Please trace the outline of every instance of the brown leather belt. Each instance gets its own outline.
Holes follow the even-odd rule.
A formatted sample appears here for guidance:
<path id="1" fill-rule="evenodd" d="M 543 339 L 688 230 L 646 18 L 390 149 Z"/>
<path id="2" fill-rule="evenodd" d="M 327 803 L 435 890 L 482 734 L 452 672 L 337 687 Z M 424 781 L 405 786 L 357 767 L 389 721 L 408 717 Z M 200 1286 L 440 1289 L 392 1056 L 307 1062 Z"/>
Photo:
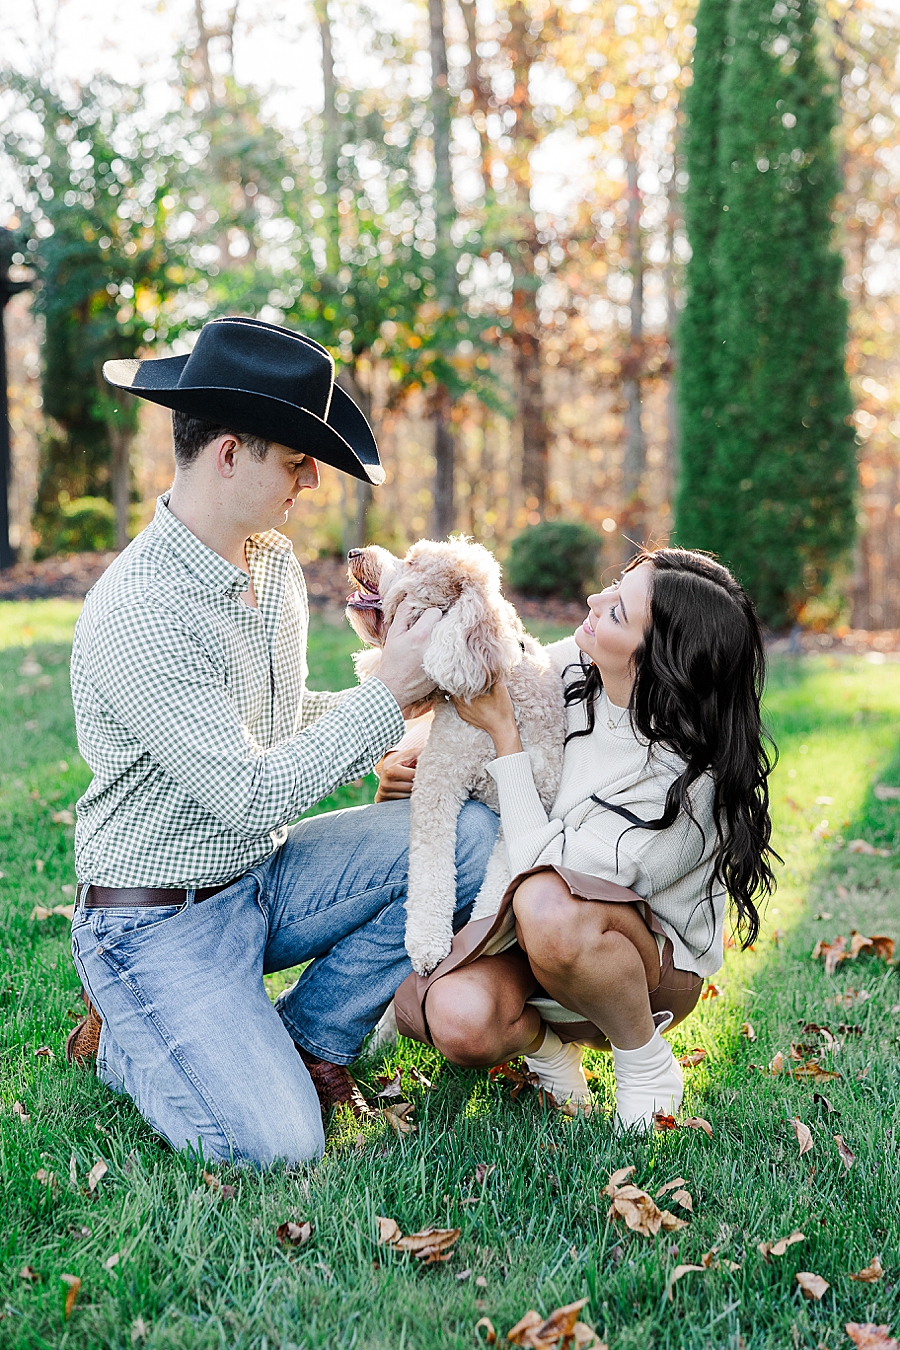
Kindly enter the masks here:
<path id="1" fill-rule="evenodd" d="M 76 889 L 76 904 L 84 903 L 84 908 L 155 907 L 179 905 L 186 903 L 189 892 L 184 888 L 108 888 L 82 882 Z M 232 885 L 239 877 L 228 882 L 213 886 L 198 888 L 194 891 L 194 900 L 197 904 L 210 898 Z"/>

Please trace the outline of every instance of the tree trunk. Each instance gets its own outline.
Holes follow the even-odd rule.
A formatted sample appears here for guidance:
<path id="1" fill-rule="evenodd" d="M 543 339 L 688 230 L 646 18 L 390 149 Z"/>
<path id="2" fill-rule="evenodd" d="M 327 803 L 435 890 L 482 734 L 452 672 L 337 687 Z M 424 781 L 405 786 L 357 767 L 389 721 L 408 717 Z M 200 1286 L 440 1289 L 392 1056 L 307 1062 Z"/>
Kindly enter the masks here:
<path id="1" fill-rule="evenodd" d="M 324 223 L 326 234 L 326 263 L 328 272 L 334 277 L 340 267 L 340 215 L 338 210 L 340 186 L 339 161 L 341 142 L 341 119 L 336 100 L 338 90 L 334 67 L 333 41 L 327 0 L 315 0 L 315 9 L 318 22 L 322 49 L 322 66 L 324 93 L 323 116 L 325 131 L 323 139 L 324 173 L 326 190 L 323 204 L 325 208 Z"/>
<path id="2" fill-rule="evenodd" d="M 532 181 L 530 155 L 538 141 L 529 91 L 530 69 L 541 53 L 539 38 L 531 30 L 531 17 L 521 0 L 514 0 L 508 11 L 510 27 L 507 43 L 515 81 L 509 105 L 517 119 L 511 133 L 514 143 L 507 164 L 517 200 L 519 226 L 516 239 L 507 246 L 513 271 L 512 336 L 522 431 L 522 490 L 528 514 L 544 515 L 547 503 L 549 439 L 542 375 L 541 331 L 538 304 L 539 275 L 534 264 L 540 248 L 530 196 Z"/>
<path id="3" fill-rule="evenodd" d="M 625 403 L 625 447 L 623 459 L 622 488 L 625 531 L 632 537 L 631 550 L 642 544 L 645 525 L 641 488 L 646 464 L 646 446 L 642 423 L 643 320 L 644 298 L 644 260 L 640 226 L 641 202 L 638 184 L 638 150 L 636 132 L 632 129 L 626 135 L 624 144 L 627 190 L 627 214 L 626 225 L 632 286 L 630 308 L 629 351 L 623 366 L 622 392 Z"/>
<path id="4" fill-rule="evenodd" d="M 443 0 L 429 0 L 430 49 L 432 73 L 430 108 L 433 127 L 435 247 L 440 303 L 445 311 L 453 308 L 458 300 L 455 253 L 451 236 L 452 225 L 455 217 L 450 150 L 451 132 L 451 111 Z M 435 474 L 433 489 L 433 530 L 436 538 L 443 538 L 451 532 L 455 523 L 454 479 L 455 475 L 455 445 L 451 418 L 452 402 L 448 389 L 440 385 L 431 401 L 431 416 L 434 440 Z"/>
<path id="5" fill-rule="evenodd" d="M 346 555 L 354 547 L 362 547 L 369 542 L 369 523 L 368 518 L 373 498 L 372 484 L 347 476 L 347 499 L 342 531 L 342 546 Z M 371 424 L 372 418 L 372 405 L 370 389 L 364 385 L 352 367 L 346 366 L 337 375 L 337 382 L 354 401 Z"/>

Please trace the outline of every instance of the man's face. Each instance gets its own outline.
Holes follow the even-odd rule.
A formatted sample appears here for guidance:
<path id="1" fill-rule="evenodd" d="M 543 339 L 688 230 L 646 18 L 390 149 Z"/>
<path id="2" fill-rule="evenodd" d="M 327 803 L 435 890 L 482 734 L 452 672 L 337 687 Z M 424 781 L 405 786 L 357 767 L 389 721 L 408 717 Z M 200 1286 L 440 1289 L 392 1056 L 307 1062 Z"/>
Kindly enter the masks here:
<path id="1" fill-rule="evenodd" d="M 241 504 L 241 515 L 246 519 L 250 533 L 283 526 L 300 492 L 305 489 L 316 489 L 319 484 L 318 464 L 314 459 L 278 444 L 272 443 L 265 458 L 261 460 L 254 457 L 246 446 L 240 445 L 234 456 L 236 498 Z"/>

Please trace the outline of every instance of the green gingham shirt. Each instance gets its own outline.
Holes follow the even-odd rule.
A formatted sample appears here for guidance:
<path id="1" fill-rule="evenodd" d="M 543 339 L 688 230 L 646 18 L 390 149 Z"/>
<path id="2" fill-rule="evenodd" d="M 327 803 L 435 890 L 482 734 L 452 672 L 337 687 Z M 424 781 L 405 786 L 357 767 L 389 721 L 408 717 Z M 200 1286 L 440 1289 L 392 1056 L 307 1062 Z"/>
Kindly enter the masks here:
<path id="1" fill-rule="evenodd" d="M 95 777 L 77 807 L 76 870 L 79 881 L 111 887 L 189 887 L 215 885 L 236 877 L 281 846 L 291 820 L 340 785 L 366 773 L 404 733 L 402 713 L 390 691 L 376 678 L 340 693 L 306 691 L 308 608 L 304 579 L 288 539 L 275 530 L 249 538 L 245 551 L 259 609 L 243 602 L 249 575 L 204 545 L 168 510 L 166 495 L 158 500 L 154 521 L 132 542 L 89 593 L 76 628 L 72 662 L 72 687 L 79 748 Z"/>

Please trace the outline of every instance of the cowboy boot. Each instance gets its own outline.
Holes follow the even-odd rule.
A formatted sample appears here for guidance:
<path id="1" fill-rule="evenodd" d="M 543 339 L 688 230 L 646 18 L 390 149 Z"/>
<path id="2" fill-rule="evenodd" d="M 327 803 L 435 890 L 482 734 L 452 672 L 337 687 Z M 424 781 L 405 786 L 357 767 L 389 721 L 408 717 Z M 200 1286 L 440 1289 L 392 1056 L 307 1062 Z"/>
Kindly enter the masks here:
<path id="1" fill-rule="evenodd" d="M 91 1003 L 85 990 L 82 989 L 82 997 L 87 1009 L 85 1016 L 79 1020 L 66 1038 L 65 1047 L 65 1058 L 68 1063 L 79 1068 L 87 1068 L 96 1062 L 102 1025 L 102 1019 Z"/>
<path id="2" fill-rule="evenodd" d="M 320 1102 L 323 1114 L 338 1106 L 346 1106 L 356 1119 L 370 1119 L 375 1114 L 366 1102 L 357 1084 L 346 1067 L 322 1060 L 297 1045 L 297 1050 L 308 1070 Z"/>

